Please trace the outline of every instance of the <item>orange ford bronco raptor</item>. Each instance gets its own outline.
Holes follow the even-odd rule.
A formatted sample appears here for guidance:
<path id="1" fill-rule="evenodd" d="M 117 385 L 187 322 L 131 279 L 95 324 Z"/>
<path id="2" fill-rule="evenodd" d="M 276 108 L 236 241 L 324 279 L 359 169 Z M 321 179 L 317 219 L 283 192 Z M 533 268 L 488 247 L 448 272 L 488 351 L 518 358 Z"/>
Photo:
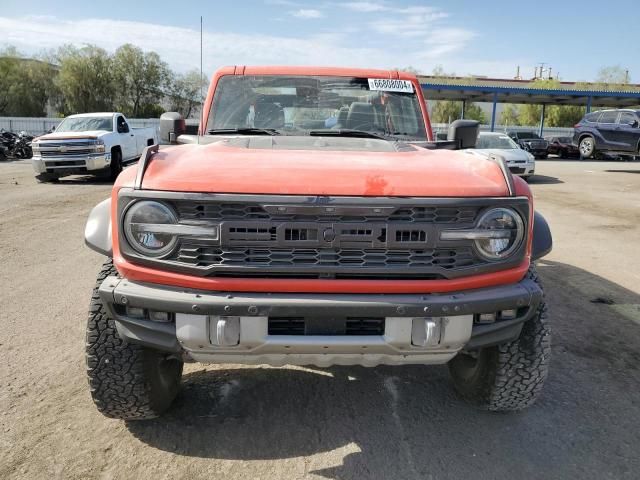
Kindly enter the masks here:
<path id="1" fill-rule="evenodd" d="M 451 124 L 447 141 L 434 142 L 425 102 L 416 76 L 395 71 L 300 67 L 226 67 L 214 74 L 197 135 L 185 135 L 185 121 L 175 112 L 161 116 L 161 142 L 180 145 L 147 147 L 136 166 L 125 169 L 116 180 L 111 197 L 93 208 L 86 226 L 86 244 L 107 257 L 92 297 L 87 328 L 86 351 L 90 389 L 97 408 L 109 418 L 142 419 L 156 417 L 169 407 L 178 392 L 184 362 L 286 365 L 395 365 L 448 363 L 455 388 L 468 400 L 488 410 L 519 410 L 533 403 L 541 390 L 549 365 L 550 333 L 543 293 L 533 262 L 551 250 L 551 237 L 545 218 L 534 212 L 532 195 L 525 181 L 511 175 L 500 157 L 478 157 L 461 149 L 475 146 L 478 122 L 460 120 Z"/>

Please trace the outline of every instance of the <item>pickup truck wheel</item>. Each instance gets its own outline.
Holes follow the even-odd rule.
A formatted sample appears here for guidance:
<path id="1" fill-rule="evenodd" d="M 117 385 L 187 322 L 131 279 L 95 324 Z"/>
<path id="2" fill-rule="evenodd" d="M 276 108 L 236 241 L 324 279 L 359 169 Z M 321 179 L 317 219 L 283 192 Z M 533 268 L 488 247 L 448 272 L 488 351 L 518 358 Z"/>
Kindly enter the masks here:
<path id="1" fill-rule="evenodd" d="M 543 299 L 534 317 L 525 322 L 519 338 L 515 341 L 496 346 L 459 354 L 449 362 L 449 368 L 456 390 L 469 402 L 483 409 L 493 411 L 517 411 L 532 405 L 540 394 L 547 376 L 551 351 L 550 342 L 551 333 L 547 318 L 547 307 Z M 527 276 L 539 284 L 541 283 L 533 266 Z"/>
<path id="2" fill-rule="evenodd" d="M 586 136 L 580 140 L 579 147 L 579 151 L 581 159 L 589 159 L 594 155 L 595 151 L 595 140 L 591 136 Z"/>
<path id="3" fill-rule="evenodd" d="M 59 181 L 59 177 L 53 174 L 46 173 L 42 173 L 35 176 L 36 179 L 38 183 L 55 183 Z"/>
<path id="4" fill-rule="evenodd" d="M 111 157 L 110 172 L 110 176 L 111 180 L 115 181 L 120 173 L 122 172 L 122 153 L 118 150 L 114 150 Z"/>
<path id="5" fill-rule="evenodd" d="M 86 336 L 86 351 L 87 371 L 90 389 L 93 400 L 99 411 L 106 417 L 129 420 L 151 419 L 158 416 L 168 408 L 178 393 L 183 366 L 183 362 L 157 351 L 126 342 L 120 338 L 113 320 L 102 303 L 98 291 L 100 285 L 108 275 L 118 275 L 110 259 L 104 265 L 97 278 L 90 305 Z"/>

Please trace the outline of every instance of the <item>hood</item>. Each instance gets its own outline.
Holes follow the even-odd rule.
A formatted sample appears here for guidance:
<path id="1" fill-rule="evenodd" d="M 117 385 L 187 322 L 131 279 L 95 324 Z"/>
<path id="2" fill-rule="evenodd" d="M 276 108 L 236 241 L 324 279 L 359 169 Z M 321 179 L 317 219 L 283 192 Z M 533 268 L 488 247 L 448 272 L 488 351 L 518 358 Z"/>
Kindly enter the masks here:
<path id="1" fill-rule="evenodd" d="M 151 158 L 142 183 L 142 189 L 173 191 L 260 194 L 375 196 L 464 197 L 508 196 L 508 187 L 503 172 L 498 164 L 481 156 L 450 150 L 428 150 L 423 148 L 372 139 L 341 139 L 332 147 L 333 140 L 322 137 L 307 137 L 307 146 L 300 145 L 298 140 L 281 137 L 262 137 L 257 143 L 246 138 L 215 141 L 207 145 L 182 145 L 163 148 Z M 357 140 L 357 148 L 348 149 L 341 145 L 346 140 Z"/>
<path id="2" fill-rule="evenodd" d="M 99 137 L 110 132 L 103 130 L 97 130 L 95 131 L 71 132 L 53 132 L 48 134 L 42 135 L 37 138 L 39 140 L 54 140 L 77 139 L 94 139 Z"/>
<path id="3" fill-rule="evenodd" d="M 524 160 L 528 161 L 531 159 L 531 155 L 523 149 L 519 148 L 513 149 L 476 149 L 476 151 L 489 155 L 493 154 L 496 155 L 502 156 L 507 162 L 512 161 L 520 161 Z"/>

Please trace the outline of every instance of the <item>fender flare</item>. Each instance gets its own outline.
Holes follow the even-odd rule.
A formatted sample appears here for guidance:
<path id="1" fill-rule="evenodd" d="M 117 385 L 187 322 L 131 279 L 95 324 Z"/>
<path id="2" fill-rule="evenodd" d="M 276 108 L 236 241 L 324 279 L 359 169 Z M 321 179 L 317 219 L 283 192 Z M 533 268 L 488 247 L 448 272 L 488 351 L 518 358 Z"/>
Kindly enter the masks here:
<path id="1" fill-rule="evenodd" d="M 553 242 L 551 232 L 548 224 L 545 218 L 538 212 L 534 212 L 532 248 L 531 260 L 534 261 L 547 255 L 552 249 Z"/>
<path id="2" fill-rule="evenodd" d="M 96 205 L 91 211 L 86 224 L 84 233 L 86 245 L 93 250 L 105 256 L 112 257 L 113 253 L 112 248 L 111 206 L 111 199 L 109 198 Z"/>

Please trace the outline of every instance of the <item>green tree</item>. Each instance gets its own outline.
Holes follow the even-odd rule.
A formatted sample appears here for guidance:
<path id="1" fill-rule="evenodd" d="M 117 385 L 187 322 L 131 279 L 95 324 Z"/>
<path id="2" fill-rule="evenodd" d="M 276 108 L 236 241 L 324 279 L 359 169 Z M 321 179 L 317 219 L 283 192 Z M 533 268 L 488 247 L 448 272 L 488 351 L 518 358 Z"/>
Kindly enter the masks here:
<path id="1" fill-rule="evenodd" d="M 597 75 L 596 80 L 597 83 L 610 84 L 625 84 L 629 83 L 628 72 L 619 65 L 613 66 L 608 66 L 600 68 Z"/>
<path id="2" fill-rule="evenodd" d="M 180 113 L 186 118 L 190 118 L 195 108 L 201 104 L 201 86 L 205 91 L 208 83 L 206 78 L 201 78 L 199 70 L 192 70 L 184 74 L 172 75 L 172 79 L 169 85 L 168 92 L 169 109 Z"/>
<path id="3" fill-rule="evenodd" d="M 129 44 L 125 44 L 117 49 L 113 57 L 113 75 L 116 88 L 116 98 L 118 110 L 133 117 L 140 117 L 143 111 L 147 112 L 155 110 L 150 106 L 159 104 L 164 95 L 168 80 L 170 76 L 170 71 L 166 63 L 162 61 L 156 52 L 144 52 L 139 48 Z"/>
<path id="4" fill-rule="evenodd" d="M 519 118 L 519 107 L 512 104 L 506 104 L 501 112 L 499 121 L 501 125 L 508 126 L 515 126 L 520 125 Z"/>
<path id="5" fill-rule="evenodd" d="M 431 113 L 431 120 L 435 123 L 449 123 L 457 119 L 460 119 L 462 115 L 462 101 L 443 100 L 441 101 L 436 101 Z M 465 106 L 464 118 L 478 121 L 481 123 L 486 123 L 487 119 L 485 114 L 480 107 L 472 103 L 467 103 Z"/>
<path id="6" fill-rule="evenodd" d="M 10 47 L 0 53 L 0 115 L 15 116 L 46 116 L 46 108 L 50 98 L 54 95 L 54 78 L 56 74 L 55 66 L 43 60 L 35 58 L 23 58 L 15 48 Z"/>
<path id="7" fill-rule="evenodd" d="M 103 49 L 93 45 L 87 45 L 80 48 L 70 45 L 59 48 L 57 55 L 59 66 L 59 73 L 56 79 L 56 83 L 61 95 L 60 110 L 63 115 L 78 113 L 113 110 L 116 93 L 115 84 L 113 76 L 113 61 L 110 55 Z"/>

